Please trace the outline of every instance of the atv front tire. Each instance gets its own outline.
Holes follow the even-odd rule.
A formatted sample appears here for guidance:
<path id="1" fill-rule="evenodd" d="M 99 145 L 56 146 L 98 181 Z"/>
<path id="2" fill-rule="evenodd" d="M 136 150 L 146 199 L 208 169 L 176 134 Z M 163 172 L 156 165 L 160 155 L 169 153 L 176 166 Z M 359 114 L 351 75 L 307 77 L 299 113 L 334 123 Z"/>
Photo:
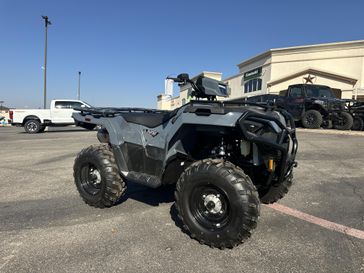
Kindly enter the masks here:
<path id="1" fill-rule="evenodd" d="M 257 225 L 257 221 L 259 216 L 260 204 L 259 197 L 255 187 L 248 176 L 243 173 L 241 169 L 230 163 L 219 159 L 205 159 L 194 163 L 187 168 L 182 174 L 177 183 L 175 194 L 176 203 L 175 204 L 178 212 L 178 216 L 183 223 L 183 228 L 189 233 L 191 237 L 197 239 L 200 243 L 219 248 L 231 248 L 239 244 L 250 236 L 252 231 Z"/>
<path id="2" fill-rule="evenodd" d="M 119 171 L 115 161 L 114 156 L 108 145 L 93 145 L 84 149 L 77 155 L 74 165 L 74 180 L 77 188 L 84 202 L 91 206 L 99 208 L 111 207 L 119 201 L 126 189 L 126 185 L 119 173 Z"/>
<path id="3" fill-rule="evenodd" d="M 280 183 L 275 185 L 269 186 L 271 187 L 267 190 L 262 191 L 264 190 L 259 191 L 260 197 L 261 202 L 265 204 L 269 204 L 277 202 L 279 200 L 285 196 L 288 192 L 293 182 L 293 174 L 292 172 Z"/>
<path id="4" fill-rule="evenodd" d="M 323 118 L 320 112 L 316 110 L 307 110 L 309 111 L 305 112 L 303 116 L 301 121 L 304 128 L 315 129 L 321 128 L 320 127 L 323 121 Z"/>
<path id="5" fill-rule="evenodd" d="M 334 127 L 335 129 L 342 130 L 349 130 L 352 128 L 353 124 L 353 118 L 349 113 L 345 112 L 342 112 L 338 115 L 340 116 L 338 121 L 335 122 Z"/>
<path id="6" fill-rule="evenodd" d="M 96 125 L 94 124 L 90 124 L 84 123 L 82 127 L 86 129 L 91 131 L 95 129 Z"/>

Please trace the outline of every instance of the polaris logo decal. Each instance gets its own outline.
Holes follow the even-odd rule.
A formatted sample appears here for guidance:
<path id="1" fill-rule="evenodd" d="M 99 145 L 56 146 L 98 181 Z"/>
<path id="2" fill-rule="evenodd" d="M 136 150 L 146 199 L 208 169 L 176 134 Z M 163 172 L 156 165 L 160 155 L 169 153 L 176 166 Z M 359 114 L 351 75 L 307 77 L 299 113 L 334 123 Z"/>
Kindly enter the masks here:
<path id="1" fill-rule="evenodd" d="M 146 133 L 147 133 L 153 137 L 157 136 L 159 133 L 157 131 L 149 129 L 145 129 Z"/>

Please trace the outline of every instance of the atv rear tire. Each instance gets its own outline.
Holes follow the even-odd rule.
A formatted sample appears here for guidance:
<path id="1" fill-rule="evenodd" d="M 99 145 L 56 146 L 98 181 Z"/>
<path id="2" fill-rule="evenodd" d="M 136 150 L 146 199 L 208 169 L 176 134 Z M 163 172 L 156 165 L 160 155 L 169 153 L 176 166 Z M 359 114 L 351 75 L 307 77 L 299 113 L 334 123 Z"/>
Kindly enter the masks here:
<path id="1" fill-rule="evenodd" d="M 276 185 L 272 185 L 269 189 L 263 192 L 259 191 L 260 197 L 260 199 L 262 203 L 267 204 L 275 203 L 276 202 L 285 196 L 288 192 L 293 182 L 293 174 L 292 171 L 286 179 L 285 179 L 280 183 Z"/>
<path id="2" fill-rule="evenodd" d="M 352 128 L 350 129 L 357 131 L 362 131 L 364 128 L 364 120 L 360 117 L 354 117 L 353 124 Z"/>
<path id="3" fill-rule="evenodd" d="M 111 207 L 119 201 L 126 189 L 126 185 L 119 173 L 119 171 L 115 161 L 114 156 L 108 145 L 93 145 L 84 149 L 77 155 L 74 165 L 74 180 L 77 188 L 84 202 L 91 206 L 99 208 Z"/>
<path id="4" fill-rule="evenodd" d="M 304 128 L 315 129 L 321 128 L 320 127 L 323 121 L 323 118 L 320 112 L 316 110 L 307 110 L 309 111 L 305 112 L 303 116 L 301 121 Z"/>
<path id="5" fill-rule="evenodd" d="M 342 112 L 338 115 L 340 116 L 340 120 L 334 123 L 334 128 L 340 130 L 349 130 L 352 128 L 353 124 L 353 118 L 349 113 L 345 112 Z"/>
<path id="6" fill-rule="evenodd" d="M 29 119 L 31 120 L 27 120 L 24 125 L 24 129 L 27 133 L 31 134 L 35 134 L 40 132 L 41 130 L 41 125 L 39 120 L 33 119 Z"/>
<path id="7" fill-rule="evenodd" d="M 175 194 L 176 203 L 175 204 L 178 212 L 178 216 L 183 223 L 183 228 L 190 234 L 191 238 L 197 239 L 200 243 L 219 248 L 232 248 L 251 236 L 251 232 L 256 226 L 259 215 L 260 205 L 259 197 L 255 187 L 248 176 L 243 173 L 241 169 L 230 163 L 219 159 L 206 159 L 204 160 L 195 162 L 184 171 L 177 183 Z"/>

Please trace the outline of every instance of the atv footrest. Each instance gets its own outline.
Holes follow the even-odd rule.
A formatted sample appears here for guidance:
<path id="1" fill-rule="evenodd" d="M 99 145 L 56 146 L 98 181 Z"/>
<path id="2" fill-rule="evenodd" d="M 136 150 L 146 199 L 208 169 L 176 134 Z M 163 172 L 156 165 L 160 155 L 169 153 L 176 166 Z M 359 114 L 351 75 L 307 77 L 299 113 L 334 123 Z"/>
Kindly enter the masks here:
<path id="1" fill-rule="evenodd" d="M 156 188 L 161 186 L 161 181 L 158 177 L 151 175 L 150 175 L 143 173 L 134 172 L 130 171 L 126 177 L 128 179 L 129 179 L 138 184 L 144 185 L 152 188 Z"/>

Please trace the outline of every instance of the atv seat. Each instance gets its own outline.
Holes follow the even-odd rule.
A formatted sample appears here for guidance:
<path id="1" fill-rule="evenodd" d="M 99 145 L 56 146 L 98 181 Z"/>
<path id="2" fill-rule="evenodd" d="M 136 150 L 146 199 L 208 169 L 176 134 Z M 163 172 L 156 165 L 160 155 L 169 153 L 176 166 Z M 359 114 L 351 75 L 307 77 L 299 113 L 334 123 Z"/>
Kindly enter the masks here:
<path id="1" fill-rule="evenodd" d="M 152 128 L 156 127 L 164 123 L 176 115 L 177 111 L 174 111 L 170 112 L 142 112 L 138 112 L 122 113 L 121 116 L 128 122 L 137 124 Z"/>

